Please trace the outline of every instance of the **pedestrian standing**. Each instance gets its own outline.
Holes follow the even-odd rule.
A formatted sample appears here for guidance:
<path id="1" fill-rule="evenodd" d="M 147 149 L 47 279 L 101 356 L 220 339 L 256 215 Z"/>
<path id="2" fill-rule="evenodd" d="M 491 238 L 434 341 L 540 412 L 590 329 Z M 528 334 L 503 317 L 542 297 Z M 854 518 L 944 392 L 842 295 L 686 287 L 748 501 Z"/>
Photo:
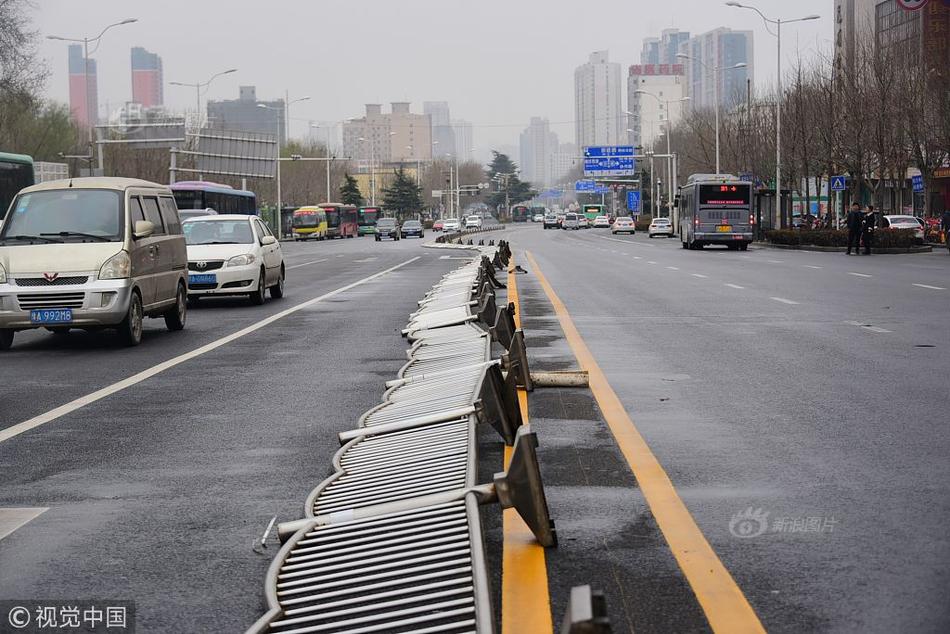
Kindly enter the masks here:
<path id="1" fill-rule="evenodd" d="M 862 234 L 862 241 L 864 245 L 864 255 L 870 255 L 874 236 L 874 230 L 876 226 L 876 220 L 877 216 L 875 211 L 873 205 L 869 205 L 863 219 Z"/>
<path id="2" fill-rule="evenodd" d="M 950 252 L 950 209 L 944 210 L 941 220 L 941 228 L 944 234 L 945 245 L 948 247 L 948 252 Z"/>
<path id="3" fill-rule="evenodd" d="M 848 231 L 848 245 L 846 254 L 851 255 L 852 246 L 854 247 L 856 254 L 860 254 L 860 238 L 863 227 L 863 222 L 864 218 L 859 204 L 855 202 L 851 204 L 851 209 L 847 215 L 846 220 L 846 224 Z"/>

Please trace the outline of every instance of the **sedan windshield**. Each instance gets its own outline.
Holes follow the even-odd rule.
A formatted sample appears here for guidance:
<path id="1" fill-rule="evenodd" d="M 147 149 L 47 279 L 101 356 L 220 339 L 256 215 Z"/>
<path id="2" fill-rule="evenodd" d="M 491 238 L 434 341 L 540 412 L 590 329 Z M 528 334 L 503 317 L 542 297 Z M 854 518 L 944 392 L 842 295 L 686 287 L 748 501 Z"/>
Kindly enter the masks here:
<path id="1" fill-rule="evenodd" d="M 254 242 L 253 233 L 248 220 L 194 220 L 183 223 L 183 230 L 187 245 L 230 244 L 250 244 Z"/>
<path id="2" fill-rule="evenodd" d="M 417 220 L 409 220 L 404 223 L 403 227 L 406 228 L 419 228 L 421 227 L 421 223 Z"/>
<path id="3" fill-rule="evenodd" d="M 125 235 L 120 192 L 108 190 L 75 189 L 41 191 L 20 195 L 15 201 L 10 214 L 3 226 L 0 241 L 9 244 L 31 240 L 46 242 L 110 242 L 121 241 Z"/>
<path id="4" fill-rule="evenodd" d="M 383 218 L 378 221 L 377 224 L 378 227 L 391 227 L 395 225 L 395 220 L 388 218 Z"/>

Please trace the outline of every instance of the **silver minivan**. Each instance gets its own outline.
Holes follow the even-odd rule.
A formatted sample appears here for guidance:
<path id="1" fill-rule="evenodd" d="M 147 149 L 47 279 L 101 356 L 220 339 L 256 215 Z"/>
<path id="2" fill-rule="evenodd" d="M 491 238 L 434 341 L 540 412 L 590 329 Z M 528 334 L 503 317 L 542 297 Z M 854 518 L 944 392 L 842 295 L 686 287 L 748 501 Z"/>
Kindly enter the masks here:
<path id="1" fill-rule="evenodd" d="M 173 195 L 167 186 L 130 178 L 78 178 L 47 182 L 20 190 L 0 228 L 0 350 L 9 349 L 17 330 L 44 327 L 55 333 L 68 333 L 71 328 L 89 329 L 116 328 L 125 343 L 135 346 L 141 341 L 144 317 L 163 317 L 169 330 L 181 330 L 185 325 L 187 305 L 187 251 Z"/>

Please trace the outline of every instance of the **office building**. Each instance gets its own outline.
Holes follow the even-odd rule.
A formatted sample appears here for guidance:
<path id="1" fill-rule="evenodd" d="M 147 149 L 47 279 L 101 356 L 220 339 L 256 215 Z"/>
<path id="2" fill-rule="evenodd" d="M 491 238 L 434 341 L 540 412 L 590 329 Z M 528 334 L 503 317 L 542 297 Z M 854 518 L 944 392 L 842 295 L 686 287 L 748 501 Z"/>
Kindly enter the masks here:
<path id="1" fill-rule="evenodd" d="M 140 104 L 147 109 L 163 105 L 163 73 L 161 57 L 141 47 L 132 47 L 131 52 L 131 67 L 132 101 Z"/>
<path id="2" fill-rule="evenodd" d="M 532 117 L 528 127 L 520 134 L 520 158 L 521 178 L 538 186 L 546 186 L 552 183 L 551 167 L 551 157 L 557 151 L 559 144 L 557 135 L 550 130 L 549 122 L 546 118 Z"/>
<path id="3" fill-rule="evenodd" d="M 673 126 L 681 118 L 684 105 L 680 100 L 685 96 L 684 69 L 683 64 L 633 65 L 629 67 L 627 93 L 628 112 L 627 143 L 649 149 L 661 135 L 666 133 L 668 119 Z M 642 90 L 656 96 L 656 98 L 637 93 Z"/>
<path id="4" fill-rule="evenodd" d="M 643 38 L 643 43 L 640 56 L 640 64 L 659 64 L 659 38 L 653 37 Z"/>
<path id="5" fill-rule="evenodd" d="M 475 160 L 474 154 L 473 131 L 473 127 L 471 122 L 464 120 L 456 119 L 451 121 L 453 132 L 456 150 L 461 160 L 466 161 Z"/>
<path id="6" fill-rule="evenodd" d="M 364 162 L 375 159 L 376 163 L 394 163 L 432 160 L 433 154 L 431 115 L 410 112 L 410 102 L 391 102 L 391 113 L 383 113 L 381 104 L 366 104 L 364 117 L 347 120 L 343 125 L 343 146 L 345 155 Z M 437 156 L 443 156 L 439 143 L 435 151 Z"/>
<path id="7" fill-rule="evenodd" d="M 456 155 L 455 134 L 451 124 L 450 110 L 448 102 L 442 101 L 435 102 L 429 101 L 423 103 L 423 112 L 431 118 L 431 134 L 434 147 L 432 151 L 436 155 Z M 462 155 L 459 153 L 461 159 Z"/>
<path id="8" fill-rule="evenodd" d="M 575 141 L 580 148 L 598 145 L 617 145 L 624 137 L 622 97 L 621 64 L 609 62 L 607 50 L 591 53 L 588 62 L 576 68 L 574 75 L 575 97 Z"/>
<path id="9" fill-rule="evenodd" d="M 279 132 L 279 141 L 282 146 L 286 141 L 284 116 L 285 110 L 285 103 L 283 99 L 263 101 L 257 99 L 255 86 L 240 86 L 238 100 L 207 101 L 207 114 L 212 129 L 262 133 L 273 135 Z M 267 108 L 259 107 L 261 104 Z"/>
<path id="10" fill-rule="evenodd" d="M 685 70 L 686 92 L 690 98 L 690 107 L 694 109 L 711 109 L 715 107 L 718 81 L 719 104 L 727 107 L 739 100 L 744 100 L 747 93 L 748 80 L 754 80 L 753 31 L 734 31 L 723 26 L 706 33 L 691 37 L 680 45 L 680 52 L 690 57 L 681 60 Z M 744 68 L 732 68 L 739 63 L 746 64 Z"/>
<path id="11" fill-rule="evenodd" d="M 73 118 L 80 126 L 87 127 L 98 123 L 98 96 L 97 67 L 96 60 L 91 59 L 85 60 L 83 53 L 83 46 L 79 44 L 69 44 L 68 49 L 69 91 L 70 110 Z"/>
<path id="12" fill-rule="evenodd" d="M 661 32 L 658 48 L 658 54 L 656 64 L 677 64 L 681 62 L 677 57 L 681 45 L 690 39 L 690 33 L 676 29 L 666 29 Z"/>

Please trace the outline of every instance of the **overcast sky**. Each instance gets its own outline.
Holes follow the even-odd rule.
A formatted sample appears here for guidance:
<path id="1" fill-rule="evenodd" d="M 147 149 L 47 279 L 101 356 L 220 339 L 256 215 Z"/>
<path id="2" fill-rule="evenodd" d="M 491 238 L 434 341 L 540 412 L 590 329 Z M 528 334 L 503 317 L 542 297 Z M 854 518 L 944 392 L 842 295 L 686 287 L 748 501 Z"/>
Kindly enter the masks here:
<path id="1" fill-rule="evenodd" d="M 307 120 L 328 121 L 361 115 L 366 102 L 410 101 L 418 113 L 424 100 L 447 100 L 454 118 L 466 119 L 474 123 L 474 142 L 483 157 L 493 145 L 514 144 L 531 116 L 549 117 L 562 142 L 573 142 L 573 71 L 594 50 L 609 49 L 610 59 L 626 66 L 637 63 L 643 39 L 671 26 L 697 34 L 721 26 L 755 31 L 755 81 L 760 87 L 775 80 L 776 43 L 754 11 L 726 7 L 720 0 L 604 0 L 583 2 L 560 0 L 265 0 L 36 0 L 35 25 L 43 36 L 51 34 L 67 37 L 96 36 L 103 26 L 127 17 L 139 18 L 137 23 L 114 28 L 104 38 L 98 52 L 100 103 L 116 108 L 131 97 L 129 48 L 138 44 L 163 57 L 166 105 L 173 109 L 193 108 L 194 90 L 167 85 L 169 81 L 197 82 L 232 66 L 240 71 L 216 80 L 207 96 L 213 99 L 236 98 L 239 85 L 256 85 L 259 98 L 311 96 L 311 100 L 291 107 L 292 134 L 299 136 L 307 131 Z M 822 19 L 783 28 L 783 64 L 790 64 L 799 49 L 805 57 L 831 48 L 833 1 L 829 0 L 759 0 L 753 3 L 768 16 L 790 19 L 817 12 Z M 47 88 L 52 99 L 68 101 L 67 44 L 43 39 L 41 51 L 53 70 Z"/>

